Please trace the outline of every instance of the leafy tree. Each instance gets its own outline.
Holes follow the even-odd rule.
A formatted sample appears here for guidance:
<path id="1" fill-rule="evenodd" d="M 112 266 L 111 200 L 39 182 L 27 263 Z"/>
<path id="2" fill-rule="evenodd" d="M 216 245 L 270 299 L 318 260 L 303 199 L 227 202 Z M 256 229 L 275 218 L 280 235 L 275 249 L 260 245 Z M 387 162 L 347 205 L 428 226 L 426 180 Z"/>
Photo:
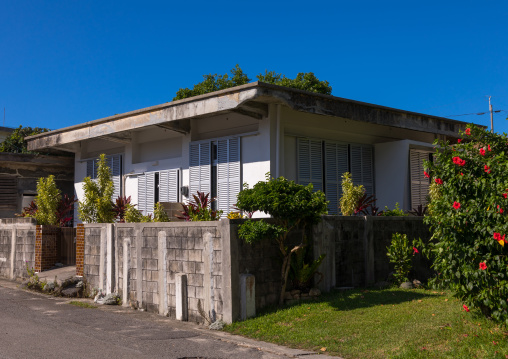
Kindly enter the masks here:
<path id="1" fill-rule="evenodd" d="M 26 137 L 34 135 L 49 131 L 49 129 L 36 127 L 35 128 L 18 126 L 4 141 L 0 143 L 0 152 L 17 153 L 38 153 L 36 152 L 28 151 L 27 147 L 27 143 L 24 138 Z"/>
<path id="2" fill-rule="evenodd" d="M 457 145 L 438 141 L 434 163 L 427 162 L 425 175 L 433 178 L 430 192 L 429 215 L 425 219 L 434 231 L 429 251 L 433 258 L 433 268 L 439 273 L 437 280 L 454 291 L 456 297 L 464 302 L 464 309 L 470 306 L 480 308 L 485 315 L 508 324 L 508 278 L 507 274 L 508 260 L 505 237 L 508 232 L 507 212 L 508 208 L 508 135 L 495 134 L 471 124 L 461 136 Z"/>
<path id="3" fill-rule="evenodd" d="M 37 206 L 37 210 L 34 216 L 36 219 L 38 224 L 43 225 L 55 225 L 59 224 L 59 220 L 57 216 L 57 212 L 61 198 L 61 192 L 57 187 L 53 175 L 50 175 L 46 178 L 40 178 L 37 183 L 37 195 L 35 199 L 35 202 Z"/>
<path id="4" fill-rule="evenodd" d="M 192 89 L 186 88 L 182 88 L 177 91 L 176 95 L 173 99 L 173 101 L 191 97 L 246 84 L 251 81 L 238 64 L 230 71 L 231 75 L 226 74 L 224 75 L 213 74 L 203 75 L 203 81 L 195 85 Z M 257 79 L 262 82 L 323 94 L 331 94 L 332 88 L 327 81 L 320 81 L 312 72 L 304 73 L 298 73 L 295 79 L 288 78 L 284 75 L 271 71 L 266 70 L 264 74 L 257 75 Z"/>
<path id="5" fill-rule="evenodd" d="M 229 88 L 249 83 L 250 80 L 237 64 L 231 71 L 231 77 L 227 74 L 222 75 L 214 74 L 203 75 L 203 81 L 195 85 L 192 89 L 186 88 L 182 88 L 177 91 L 176 95 L 173 99 L 173 101 L 204 94 Z"/>
<path id="6" fill-rule="evenodd" d="M 105 154 L 101 154 L 97 162 L 98 166 L 97 173 L 97 179 L 93 180 L 89 177 L 85 177 L 83 181 L 84 197 L 82 202 L 80 201 L 78 206 L 79 218 L 86 223 L 111 223 L 114 221 L 116 214 L 113 209 L 113 203 L 111 200 L 114 190 L 114 186 L 110 169 L 106 163 L 106 158 Z"/>
<path id="7" fill-rule="evenodd" d="M 312 72 L 304 73 L 298 73 L 295 79 L 288 78 L 284 75 L 276 73 L 272 71 L 268 72 L 266 69 L 265 74 L 261 74 L 257 75 L 257 79 L 262 82 L 268 83 L 301 90 L 317 93 L 325 94 L 330 95 L 332 92 L 332 87 L 330 86 L 328 81 L 320 81 Z"/>
<path id="8" fill-rule="evenodd" d="M 312 184 L 305 186 L 297 184 L 282 177 L 271 179 L 267 173 L 267 181 L 257 183 L 252 189 L 246 188 L 240 192 L 237 198 L 237 207 L 241 210 L 249 212 L 261 211 L 272 216 L 270 221 L 250 219 L 243 224 L 239 226 L 239 236 L 248 243 L 253 243 L 265 239 L 275 240 L 283 257 L 283 262 L 281 270 L 281 290 L 279 304 L 283 303 L 291 262 L 291 255 L 306 246 L 306 228 L 321 221 L 321 215 L 327 213 L 327 202 L 322 191 L 313 192 Z M 301 242 L 290 249 L 288 247 L 288 236 L 291 231 L 299 228 L 302 232 Z"/>

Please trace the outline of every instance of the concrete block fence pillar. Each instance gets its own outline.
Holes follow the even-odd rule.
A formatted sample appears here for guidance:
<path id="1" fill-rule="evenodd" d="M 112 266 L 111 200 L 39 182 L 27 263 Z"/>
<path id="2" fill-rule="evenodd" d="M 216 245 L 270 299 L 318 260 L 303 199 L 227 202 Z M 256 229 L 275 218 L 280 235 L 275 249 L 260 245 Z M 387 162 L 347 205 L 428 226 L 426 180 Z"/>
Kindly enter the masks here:
<path id="1" fill-rule="evenodd" d="M 255 298 L 255 276 L 251 274 L 240 274 L 240 304 L 241 320 L 245 320 L 248 318 L 255 317 L 256 313 Z"/>
<path id="2" fill-rule="evenodd" d="M 187 274 L 179 273 L 175 275 L 176 303 L 176 319 L 182 321 L 188 321 L 188 306 L 187 283 Z"/>

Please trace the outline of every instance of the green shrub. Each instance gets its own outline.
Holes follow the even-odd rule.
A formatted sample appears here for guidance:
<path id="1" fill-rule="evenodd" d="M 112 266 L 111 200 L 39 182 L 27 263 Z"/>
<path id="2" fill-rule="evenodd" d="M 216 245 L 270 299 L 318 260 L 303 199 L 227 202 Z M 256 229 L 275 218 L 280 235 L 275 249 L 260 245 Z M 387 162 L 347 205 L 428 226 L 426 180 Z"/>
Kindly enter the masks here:
<path id="1" fill-rule="evenodd" d="M 493 134 L 472 124 L 461 136 L 458 144 L 438 142 L 434 163 L 426 163 L 427 170 L 426 175 L 432 178 L 429 209 L 430 216 L 425 217 L 433 232 L 431 251 L 434 261 L 433 268 L 439 273 L 438 280 L 453 290 L 456 296 L 468 306 L 480 308 L 485 315 L 508 324 L 508 281 L 507 274 L 508 260 L 505 236 L 508 232 L 508 223 L 506 215 L 508 208 L 508 139 L 506 135 Z"/>
<path id="2" fill-rule="evenodd" d="M 392 262 L 394 266 L 394 277 L 398 284 L 409 281 L 409 274 L 412 268 L 412 261 L 414 254 L 419 253 L 415 246 L 415 242 L 411 243 L 409 241 L 406 234 L 394 233 L 392 236 L 391 245 L 386 249 L 388 250 L 387 255 L 391 264 Z"/>
<path id="3" fill-rule="evenodd" d="M 37 183 L 37 195 L 35 201 L 37 208 L 34 216 L 38 224 L 43 225 L 59 225 L 59 220 L 57 211 L 61 200 L 61 192 L 57 187 L 53 175 L 50 175 L 46 178 L 40 178 Z"/>
<path id="4" fill-rule="evenodd" d="M 385 209 L 379 214 L 382 216 L 408 216 L 408 214 L 403 211 L 403 210 L 399 208 L 399 203 L 397 202 L 396 201 L 395 208 L 391 210 L 387 207 L 389 206 L 385 206 Z"/>
<path id="5" fill-rule="evenodd" d="M 153 222 L 170 222 L 170 219 L 164 209 L 161 203 L 159 202 L 157 202 L 154 207 L 153 218 Z"/>
<path id="6" fill-rule="evenodd" d="M 361 199 L 364 195 L 365 191 L 363 185 L 354 186 L 350 172 L 345 172 L 342 176 L 342 192 L 343 194 L 340 200 L 340 210 L 343 216 L 352 216 L 355 212 Z"/>

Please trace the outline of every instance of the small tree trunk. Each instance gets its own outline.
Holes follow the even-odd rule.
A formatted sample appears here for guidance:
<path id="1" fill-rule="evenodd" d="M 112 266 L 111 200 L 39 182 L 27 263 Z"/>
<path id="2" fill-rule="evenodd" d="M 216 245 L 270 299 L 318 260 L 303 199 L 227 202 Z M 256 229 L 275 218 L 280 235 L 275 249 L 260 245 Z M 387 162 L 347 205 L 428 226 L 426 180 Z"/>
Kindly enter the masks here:
<path id="1" fill-rule="evenodd" d="M 282 283 L 280 296 L 279 300 L 279 304 L 281 307 L 284 303 L 284 297 L 287 285 L 287 281 L 291 262 L 290 263 L 292 251 L 290 251 L 287 256 L 284 257 L 282 268 Z"/>

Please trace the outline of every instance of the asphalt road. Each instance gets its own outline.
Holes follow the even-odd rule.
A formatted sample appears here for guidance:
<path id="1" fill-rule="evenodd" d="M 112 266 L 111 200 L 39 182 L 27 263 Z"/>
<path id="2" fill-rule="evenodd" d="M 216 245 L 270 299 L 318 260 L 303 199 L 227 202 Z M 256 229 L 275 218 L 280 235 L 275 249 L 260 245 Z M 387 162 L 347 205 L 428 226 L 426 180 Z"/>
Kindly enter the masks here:
<path id="1" fill-rule="evenodd" d="M 196 324 L 179 322 L 153 314 L 120 307 L 102 306 L 97 309 L 82 308 L 69 304 L 69 299 L 57 298 L 16 289 L 14 283 L 0 280 L 0 358 L 182 358 L 201 358 L 205 359 L 220 358 L 289 358 L 302 357 L 309 359 L 316 356 L 312 353 L 295 350 L 230 335 L 226 333 L 210 331 Z"/>

